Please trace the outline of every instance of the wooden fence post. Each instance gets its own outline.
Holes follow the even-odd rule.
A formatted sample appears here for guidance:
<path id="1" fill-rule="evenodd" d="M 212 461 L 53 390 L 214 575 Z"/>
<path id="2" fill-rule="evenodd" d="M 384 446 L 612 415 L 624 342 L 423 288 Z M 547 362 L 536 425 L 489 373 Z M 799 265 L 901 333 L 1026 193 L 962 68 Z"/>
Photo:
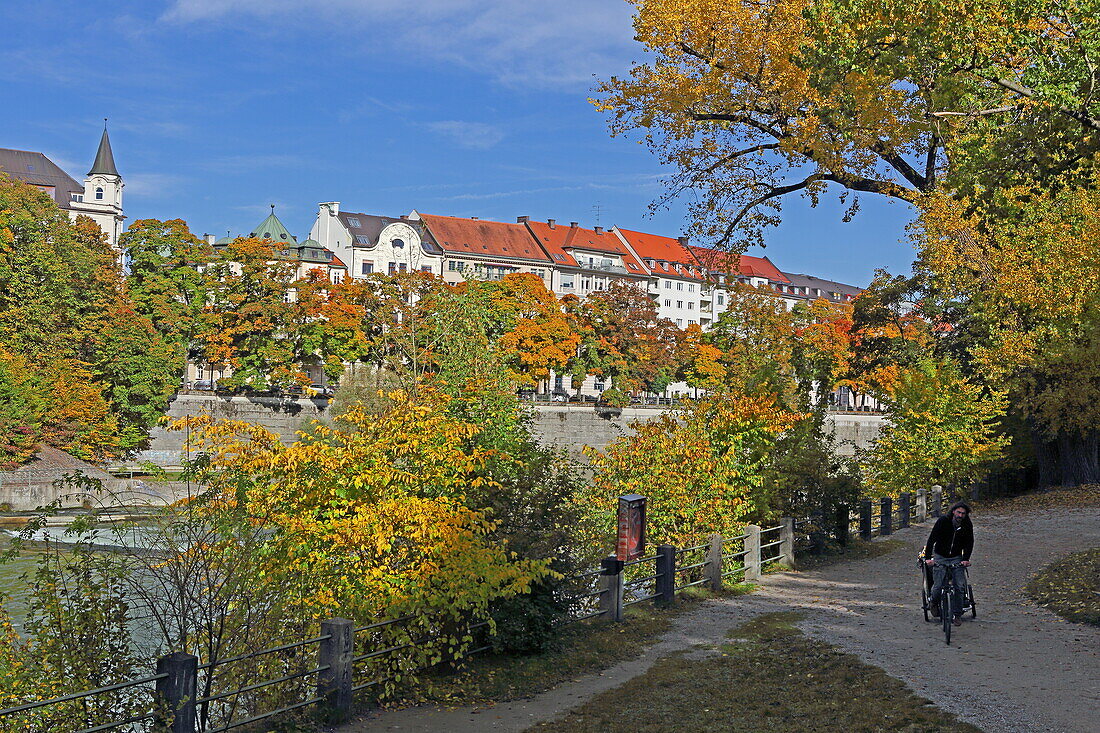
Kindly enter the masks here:
<path id="1" fill-rule="evenodd" d="M 718 533 L 710 536 L 709 546 L 705 560 L 707 564 L 704 569 L 709 581 L 708 585 L 713 592 L 720 592 L 723 588 L 723 538 Z"/>
<path id="2" fill-rule="evenodd" d="M 916 503 L 915 522 L 919 524 L 924 523 L 928 517 L 928 503 L 927 490 L 922 488 L 917 490 L 916 495 Z"/>
<path id="3" fill-rule="evenodd" d="M 321 622 L 321 636 L 329 636 L 319 643 L 318 666 L 323 668 L 318 675 L 317 694 L 323 698 L 322 717 L 330 724 L 342 722 L 351 715 L 353 704 L 352 681 L 354 649 L 354 621 L 342 618 L 332 618 Z"/>
<path id="4" fill-rule="evenodd" d="M 744 542 L 745 554 L 743 558 L 745 569 L 745 581 L 758 581 L 761 577 L 761 543 L 760 539 L 761 528 L 757 525 L 746 525 L 744 529 L 746 536 Z"/>
<path id="5" fill-rule="evenodd" d="M 910 527 L 911 494 L 907 493 L 902 493 L 899 498 L 899 508 L 898 525 L 899 529 Z"/>
<path id="6" fill-rule="evenodd" d="M 793 517 L 785 517 L 781 519 L 780 539 L 782 543 L 779 545 L 780 553 L 779 561 L 791 569 L 795 569 L 795 554 L 794 550 L 795 528 L 795 521 Z"/>
<path id="7" fill-rule="evenodd" d="M 943 497 L 943 491 L 942 487 L 938 485 L 933 485 L 931 493 L 931 516 L 937 518 L 941 516 L 943 509 L 942 503 Z"/>
<path id="8" fill-rule="evenodd" d="M 860 535 L 861 539 L 867 540 L 871 539 L 873 529 L 872 524 L 872 503 L 870 499 L 862 499 L 860 505 Z"/>
<path id="9" fill-rule="evenodd" d="M 668 545 L 658 545 L 656 553 L 656 584 L 657 602 L 668 605 L 673 603 L 675 599 L 676 575 L 676 547 Z"/>
<path id="10" fill-rule="evenodd" d="M 158 658 L 156 666 L 157 675 L 166 673 L 167 677 L 156 680 L 156 693 L 164 714 L 171 716 L 170 721 L 160 718 L 160 729 L 175 733 L 194 733 L 196 729 L 196 700 L 198 660 L 196 656 L 180 652 L 176 652 Z"/>
<path id="11" fill-rule="evenodd" d="M 851 512 L 849 507 L 845 504 L 837 507 L 836 512 L 836 521 L 835 538 L 839 545 L 844 546 L 848 544 L 850 529 Z"/>
<path id="12" fill-rule="evenodd" d="M 605 620 L 616 622 L 622 621 L 623 615 L 623 562 L 613 556 L 601 560 L 600 589 L 600 609 Z"/>
<path id="13" fill-rule="evenodd" d="M 880 500 L 880 535 L 888 535 L 892 534 L 893 506 L 892 497 L 882 497 Z"/>

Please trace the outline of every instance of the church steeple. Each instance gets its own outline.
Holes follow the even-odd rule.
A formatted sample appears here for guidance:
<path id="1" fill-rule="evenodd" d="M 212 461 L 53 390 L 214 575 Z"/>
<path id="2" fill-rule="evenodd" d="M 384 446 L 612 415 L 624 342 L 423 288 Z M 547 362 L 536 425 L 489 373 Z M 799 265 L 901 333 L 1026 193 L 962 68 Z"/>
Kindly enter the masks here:
<path id="1" fill-rule="evenodd" d="M 106 118 L 103 131 L 94 163 L 88 174 L 89 176 L 97 174 L 115 176 L 119 176 L 114 160 L 106 125 Z"/>

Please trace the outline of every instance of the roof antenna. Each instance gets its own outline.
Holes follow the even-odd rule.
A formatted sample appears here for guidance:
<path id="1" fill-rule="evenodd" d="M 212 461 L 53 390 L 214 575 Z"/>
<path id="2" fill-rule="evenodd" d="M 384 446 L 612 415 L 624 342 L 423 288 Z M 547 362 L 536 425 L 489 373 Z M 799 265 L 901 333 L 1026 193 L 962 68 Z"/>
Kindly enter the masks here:
<path id="1" fill-rule="evenodd" d="M 274 214 L 275 206 L 275 204 L 271 203 L 273 204 L 269 204 L 271 209 L 271 213 Z"/>
<path id="2" fill-rule="evenodd" d="M 600 227 L 601 220 L 601 216 L 602 206 L 598 201 L 593 205 L 592 209 L 595 215 L 595 225 Z"/>

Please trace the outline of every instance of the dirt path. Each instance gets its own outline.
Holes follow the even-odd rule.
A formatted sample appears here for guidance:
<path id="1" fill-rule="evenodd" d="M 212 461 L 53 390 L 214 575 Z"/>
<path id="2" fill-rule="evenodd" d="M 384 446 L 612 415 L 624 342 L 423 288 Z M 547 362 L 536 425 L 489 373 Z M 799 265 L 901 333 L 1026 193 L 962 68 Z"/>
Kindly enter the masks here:
<path id="1" fill-rule="evenodd" d="M 814 572 L 772 574 L 755 594 L 707 602 L 679 618 L 674 628 L 640 657 L 528 699 L 486 708 L 421 708 L 372 714 L 340 729 L 342 733 L 390 730 L 412 732 L 521 731 L 534 723 L 551 719 L 592 697 L 646 671 L 655 660 L 672 651 L 720 643 L 729 629 L 757 613 L 794 609 L 805 612 L 800 628 L 885 670 L 943 708 L 990 732 L 1092 733 L 1100 716 L 1100 629 L 1069 623 L 1028 601 L 1020 590 L 1029 574 L 1058 557 L 1100 543 L 1100 509 L 1049 510 L 1027 515 L 976 517 L 976 548 L 971 575 L 977 595 L 978 618 L 955 630 L 951 647 L 946 647 L 937 626 L 924 623 L 918 607 L 919 593 L 915 556 L 929 529 L 929 524 L 895 533 L 905 548 L 871 560 L 843 563 Z"/>

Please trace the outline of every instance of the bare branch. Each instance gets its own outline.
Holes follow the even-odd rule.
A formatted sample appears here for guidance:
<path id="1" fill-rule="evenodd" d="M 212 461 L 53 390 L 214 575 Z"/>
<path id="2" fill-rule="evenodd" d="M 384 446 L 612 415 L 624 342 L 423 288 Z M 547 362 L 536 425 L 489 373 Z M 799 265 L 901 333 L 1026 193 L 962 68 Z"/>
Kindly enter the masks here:
<path id="1" fill-rule="evenodd" d="M 1036 97 L 1036 92 L 1032 89 L 1009 79 L 982 76 L 982 78 L 1003 88 L 1025 97 L 1032 99 Z M 1062 106 L 1055 107 L 1056 111 L 1077 121 L 1087 128 L 1100 131 L 1100 119 L 1092 117 L 1083 112 Z"/>
<path id="2" fill-rule="evenodd" d="M 927 113 L 932 117 L 972 117 L 997 114 L 1019 110 L 1019 105 L 1007 105 L 1005 106 L 983 110 L 964 112 L 956 112 L 948 111 Z"/>
<path id="3" fill-rule="evenodd" d="M 719 121 L 739 123 L 751 127 L 767 134 L 778 140 L 782 139 L 786 136 L 766 123 L 761 122 L 748 115 L 742 114 L 716 113 L 696 113 L 690 111 L 686 113 L 691 120 L 698 121 Z"/>

